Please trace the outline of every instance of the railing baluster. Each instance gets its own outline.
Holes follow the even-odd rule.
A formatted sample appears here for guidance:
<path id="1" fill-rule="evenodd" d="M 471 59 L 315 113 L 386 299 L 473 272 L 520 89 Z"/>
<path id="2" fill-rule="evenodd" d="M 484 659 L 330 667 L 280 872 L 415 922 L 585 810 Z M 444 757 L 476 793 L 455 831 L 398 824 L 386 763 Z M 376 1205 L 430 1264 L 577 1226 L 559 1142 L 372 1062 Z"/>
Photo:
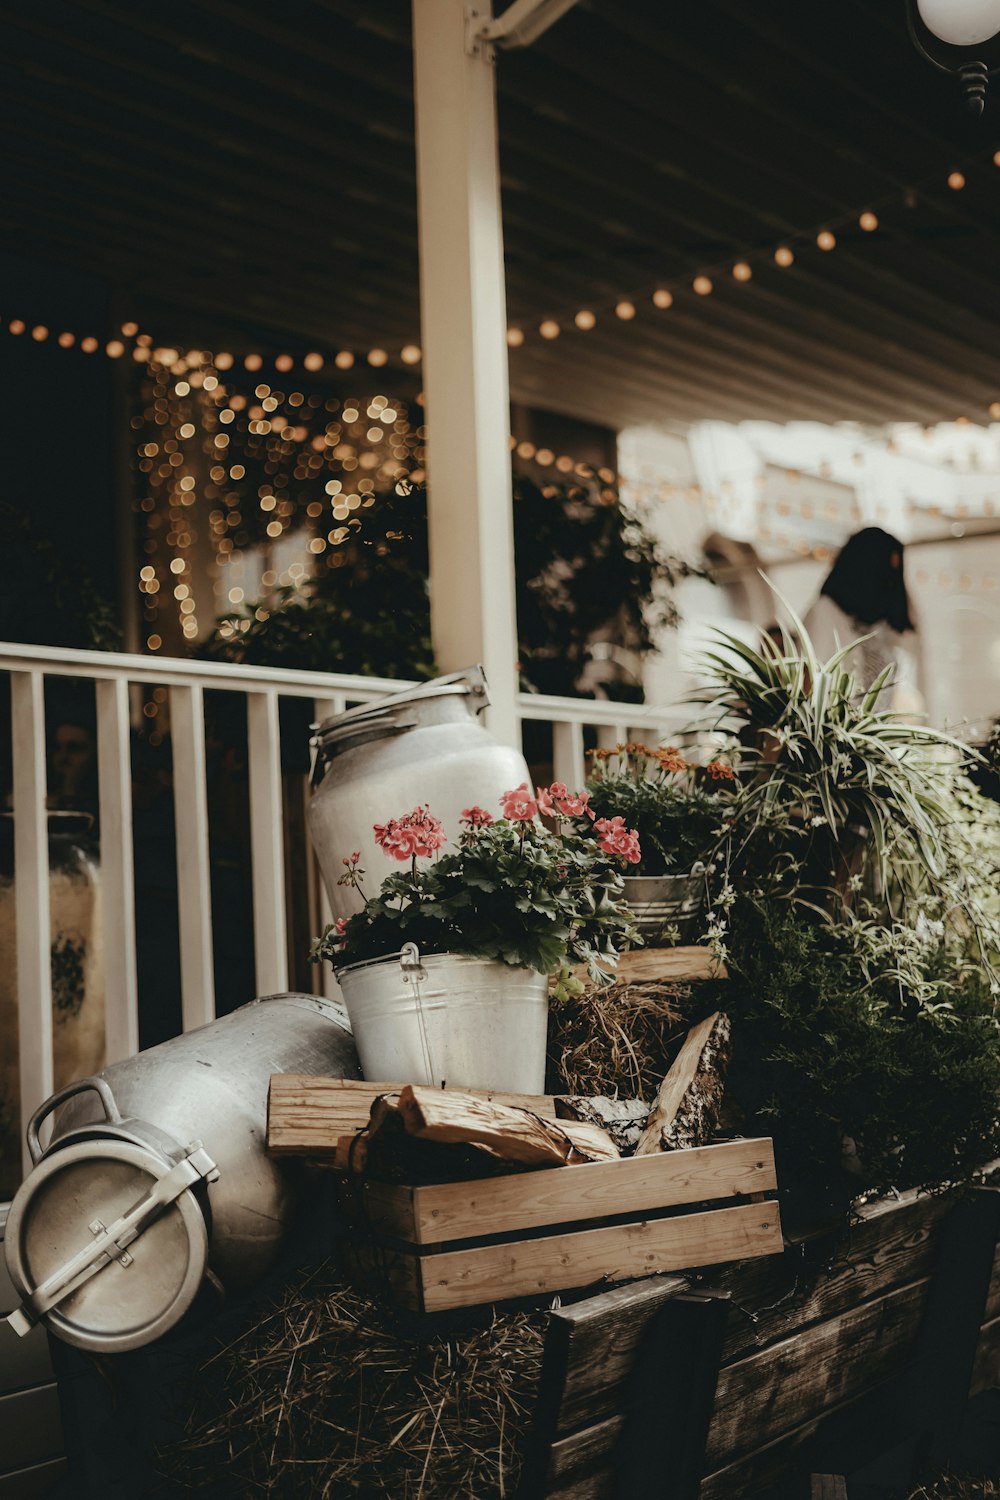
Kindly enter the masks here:
<path id="1" fill-rule="evenodd" d="M 582 723 L 574 721 L 558 721 L 553 724 L 553 746 L 554 780 L 563 782 L 572 790 L 582 787 L 585 779 L 585 766 Z"/>
<path id="2" fill-rule="evenodd" d="M 282 792 L 280 757 L 280 734 L 277 692 L 273 689 L 249 694 L 247 699 L 252 867 L 256 984 L 259 995 L 285 991 L 288 986 L 288 968 L 285 900 Z"/>
<path id="3" fill-rule="evenodd" d="M 307 852 L 311 880 L 314 892 L 314 908 L 316 912 L 317 934 L 322 933 L 333 920 L 333 912 L 315 852 L 310 843 Z M 315 992 L 327 998 L 340 999 L 340 991 L 330 964 L 326 961 L 316 966 Z M 346 708 L 346 699 L 342 694 L 324 698 L 317 698 L 314 702 L 315 721 L 318 725 L 331 716 L 344 712 Z M 311 797 L 312 793 L 310 788 L 306 797 Z"/>
<path id="4" fill-rule="evenodd" d="M 109 1064 L 134 1055 L 139 1048 L 130 746 L 130 706 L 127 680 L 121 678 L 96 682 L 100 823 L 101 904 L 105 969 L 105 1015 L 106 1059 Z"/>
<path id="5" fill-rule="evenodd" d="M 179 930 L 183 1028 L 187 1031 L 215 1019 L 215 1009 L 209 845 L 203 695 L 200 682 L 187 686 L 173 686 L 170 690 L 170 705 L 177 853 Z"/>
<path id="6" fill-rule="evenodd" d="M 46 802 L 46 758 L 43 677 L 40 671 L 13 671 L 11 678 L 15 868 L 15 912 L 16 930 L 21 1140 L 30 1115 L 53 1091 L 53 1043 L 50 906 Z M 32 1165 L 23 1145 L 25 1171 Z"/>

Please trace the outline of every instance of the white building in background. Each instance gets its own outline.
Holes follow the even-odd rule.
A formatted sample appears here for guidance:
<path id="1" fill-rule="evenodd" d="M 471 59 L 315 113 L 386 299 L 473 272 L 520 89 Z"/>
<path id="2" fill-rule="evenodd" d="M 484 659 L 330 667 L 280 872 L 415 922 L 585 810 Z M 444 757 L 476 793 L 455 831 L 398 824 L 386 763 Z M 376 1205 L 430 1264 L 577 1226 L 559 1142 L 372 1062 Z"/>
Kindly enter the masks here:
<path id="1" fill-rule="evenodd" d="M 972 735 L 1000 713 L 1000 424 L 948 423 L 933 429 L 901 424 L 877 433 L 851 425 L 704 422 L 684 433 L 645 427 L 622 432 L 619 447 L 624 496 L 644 509 L 665 546 L 689 560 L 703 560 L 706 540 L 725 561 L 719 568 L 720 587 L 693 580 L 680 585 L 681 628 L 664 636 L 659 656 L 647 668 L 647 694 L 653 701 L 681 697 L 691 683 L 691 661 L 715 624 L 749 635 L 775 616 L 771 596 L 757 569 L 762 569 L 796 610 L 804 612 L 816 594 L 839 546 L 851 533 L 866 525 L 879 525 L 905 542 L 907 582 L 919 627 L 913 646 L 915 676 L 931 723 L 966 728 Z"/>

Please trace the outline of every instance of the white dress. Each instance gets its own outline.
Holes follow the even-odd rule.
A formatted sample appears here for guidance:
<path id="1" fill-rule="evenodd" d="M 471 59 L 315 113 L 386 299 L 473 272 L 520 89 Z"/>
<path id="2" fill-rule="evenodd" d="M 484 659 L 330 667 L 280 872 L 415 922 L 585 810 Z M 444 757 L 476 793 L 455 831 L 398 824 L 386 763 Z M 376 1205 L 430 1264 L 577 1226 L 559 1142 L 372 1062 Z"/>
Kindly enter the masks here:
<path id="1" fill-rule="evenodd" d="M 862 690 L 866 690 L 887 665 L 892 664 L 898 669 L 890 685 L 890 690 L 898 677 L 901 663 L 901 637 L 884 621 L 869 626 L 849 616 L 828 595 L 820 595 L 805 616 L 804 623 L 819 663 L 823 664 L 844 646 L 868 636 L 845 660 L 844 667 L 855 675 Z"/>

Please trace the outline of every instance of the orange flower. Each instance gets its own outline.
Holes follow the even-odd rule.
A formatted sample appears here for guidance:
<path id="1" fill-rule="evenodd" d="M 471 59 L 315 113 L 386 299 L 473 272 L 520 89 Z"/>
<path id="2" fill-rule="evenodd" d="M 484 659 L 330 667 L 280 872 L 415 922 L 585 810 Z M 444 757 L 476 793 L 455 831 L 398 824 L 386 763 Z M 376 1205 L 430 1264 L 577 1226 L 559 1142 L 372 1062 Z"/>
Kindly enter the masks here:
<path id="1" fill-rule="evenodd" d="M 661 769 L 667 773 L 674 773 L 683 771 L 687 768 L 687 764 L 677 748 L 673 746 L 669 746 L 660 749 L 655 754 Z"/>
<path id="2" fill-rule="evenodd" d="M 735 781 L 735 774 L 732 766 L 723 761 L 717 759 L 708 763 L 705 768 L 707 775 L 717 781 Z"/>

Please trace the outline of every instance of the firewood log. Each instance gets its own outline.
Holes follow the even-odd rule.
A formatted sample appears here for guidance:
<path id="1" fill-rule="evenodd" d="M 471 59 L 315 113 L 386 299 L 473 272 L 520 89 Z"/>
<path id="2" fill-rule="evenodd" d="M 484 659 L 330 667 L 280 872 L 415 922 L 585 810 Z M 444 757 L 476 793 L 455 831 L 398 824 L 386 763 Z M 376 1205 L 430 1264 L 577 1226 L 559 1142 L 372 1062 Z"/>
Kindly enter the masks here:
<path id="1" fill-rule="evenodd" d="M 399 1094 L 397 1106 L 407 1133 L 429 1141 L 473 1143 L 484 1147 L 497 1156 L 530 1166 L 547 1165 L 558 1166 L 619 1159 L 619 1152 L 607 1133 L 597 1123 L 548 1121 L 524 1109 L 509 1108 L 472 1095 L 408 1085 Z"/>
<path id="2" fill-rule="evenodd" d="M 678 1055 L 663 1081 L 636 1150 L 637 1155 L 707 1144 L 717 1126 L 730 1056 L 731 1028 L 729 1019 L 723 1012 L 717 1012 L 691 1029 Z"/>
<path id="3" fill-rule="evenodd" d="M 559 1096 L 554 1100 L 556 1116 L 560 1121 L 576 1121 L 595 1124 L 605 1130 L 622 1155 L 633 1153 L 641 1137 L 650 1113 L 648 1104 L 639 1099 L 615 1099 L 598 1096 Z"/>

